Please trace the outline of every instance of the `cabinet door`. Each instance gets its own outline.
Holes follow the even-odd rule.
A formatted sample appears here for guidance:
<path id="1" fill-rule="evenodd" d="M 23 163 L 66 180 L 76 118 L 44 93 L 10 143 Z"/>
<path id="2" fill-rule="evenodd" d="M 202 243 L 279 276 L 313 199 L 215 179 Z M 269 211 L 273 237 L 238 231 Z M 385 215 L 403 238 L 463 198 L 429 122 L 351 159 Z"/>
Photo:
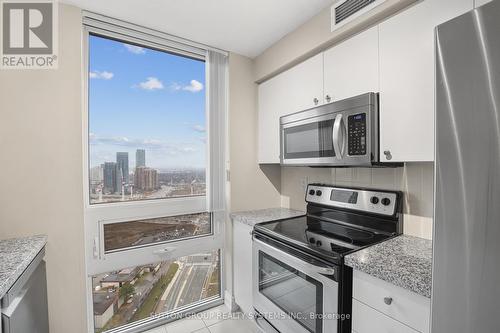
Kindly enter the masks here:
<path id="1" fill-rule="evenodd" d="M 279 119 L 281 116 L 307 109 L 323 103 L 323 55 L 319 54 L 259 85 L 258 92 L 259 106 L 258 113 L 259 163 L 263 164 L 270 163 L 279 163 L 280 146 L 279 127 Z"/>
<path id="2" fill-rule="evenodd" d="M 283 94 L 282 89 L 277 78 L 274 78 L 259 85 L 258 90 L 258 162 L 261 164 L 271 164 L 280 162 L 279 156 L 280 152 L 279 139 L 280 141 L 279 130 L 279 124 L 280 110 L 286 109 L 286 102 L 283 98 Z"/>
<path id="3" fill-rule="evenodd" d="M 250 234 L 252 230 L 252 227 L 242 223 L 237 222 L 233 224 L 233 255 L 234 297 L 236 302 L 243 312 L 250 313 L 253 309 L 252 286 L 252 238 Z"/>
<path id="4" fill-rule="evenodd" d="M 387 316 L 370 307 L 365 304 L 353 299 L 352 310 L 352 325 L 353 331 L 361 333 L 419 333 L 419 332 L 403 324 L 402 323 Z"/>
<path id="5" fill-rule="evenodd" d="M 348 98 L 369 92 L 379 92 L 379 66 L 378 43 L 378 26 L 375 26 L 335 46 L 324 53 L 324 95 L 330 97 L 332 101 Z"/>
<path id="6" fill-rule="evenodd" d="M 379 29 L 380 69 L 380 154 L 382 162 L 389 162 L 434 161 L 434 109 L 435 65 L 434 29 L 438 25 L 471 9 L 473 5 L 473 0 L 425 0 L 380 24 Z"/>

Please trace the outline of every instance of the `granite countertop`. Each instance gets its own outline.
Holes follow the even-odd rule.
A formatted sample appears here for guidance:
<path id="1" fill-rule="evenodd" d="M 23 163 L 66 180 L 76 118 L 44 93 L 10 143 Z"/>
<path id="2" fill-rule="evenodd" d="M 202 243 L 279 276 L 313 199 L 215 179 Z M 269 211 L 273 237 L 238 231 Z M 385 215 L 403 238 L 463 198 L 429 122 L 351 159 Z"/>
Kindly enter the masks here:
<path id="1" fill-rule="evenodd" d="M 360 271 L 395 285 L 429 298 L 431 297 L 432 241 L 411 236 L 402 235 L 345 256 L 345 264 L 356 270 Z"/>
<path id="2" fill-rule="evenodd" d="M 238 222 L 246 224 L 252 227 L 256 224 L 270 221 L 283 219 L 305 215 L 305 212 L 300 211 L 291 209 L 283 208 L 268 208 L 270 209 L 255 210 L 239 212 L 235 212 L 230 215 L 233 222 Z"/>
<path id="3" fill-rule="evenodd" d="M 46 244 L 47 240 L 47 236 L 41 235 L 36 236 L 1 240 L 0 241 L 0 300 L 12 286 L 40 251 Z"/>

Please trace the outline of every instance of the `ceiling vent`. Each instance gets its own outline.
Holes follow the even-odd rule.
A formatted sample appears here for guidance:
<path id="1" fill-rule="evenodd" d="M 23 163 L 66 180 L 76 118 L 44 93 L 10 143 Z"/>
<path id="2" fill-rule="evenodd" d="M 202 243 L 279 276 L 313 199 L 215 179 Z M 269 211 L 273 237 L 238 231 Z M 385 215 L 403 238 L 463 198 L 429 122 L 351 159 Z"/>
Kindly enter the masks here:
<path id="1" fill-rule="evenodd" d="M 331 9 L 332 23 L 332 32 L 363 14 L 371 10 L 381 4 L 387 0 L 339 0 L 333 5 Z"/>

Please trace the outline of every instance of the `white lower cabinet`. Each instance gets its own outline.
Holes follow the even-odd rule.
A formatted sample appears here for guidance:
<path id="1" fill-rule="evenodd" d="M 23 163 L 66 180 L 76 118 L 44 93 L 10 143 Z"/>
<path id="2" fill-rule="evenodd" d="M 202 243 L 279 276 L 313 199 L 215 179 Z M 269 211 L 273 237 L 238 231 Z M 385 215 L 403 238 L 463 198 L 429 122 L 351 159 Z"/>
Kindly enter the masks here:
<path id="1" fill-rule="evenodd" d="M 415 332 L 428 333 L 430 328 L 430 299 L 358 271 L 353 271 L 353 300 L 352 319 L 353 331 L 360 333 L 396 333 Z"/>
<path id="2" fill-rule="evenodd" d="M 361 333 L 417 333 L 419 332 L 403 324 L 360 302 L 354 299 L 353 300 L 352 310 L 353 322 L 352 320 L 354 332 Z"/>
<path id="3" fill-rule="evenodd" d="M 235 222 L 233 225 L 233 266 L 234 278 L 233 282 L 234 286 L 234 297 L 236 303 L 244 313 L 249 313 L 253 312 L 252 281 L 252 238 L 251 233 L 253 228 L 243 223 Z"/>

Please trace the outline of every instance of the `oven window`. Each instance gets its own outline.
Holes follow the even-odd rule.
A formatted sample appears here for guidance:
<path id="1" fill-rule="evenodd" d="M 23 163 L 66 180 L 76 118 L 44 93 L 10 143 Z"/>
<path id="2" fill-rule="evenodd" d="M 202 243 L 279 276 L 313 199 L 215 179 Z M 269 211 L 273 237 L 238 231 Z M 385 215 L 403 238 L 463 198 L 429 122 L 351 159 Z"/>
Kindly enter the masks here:
<path id="1" fill-rule="evenodd" d="M 299 271 L 272 257 L 265 253 L 259 251 L 259 291 L 283 311 L 312 333 L 322 333 L 322 322 L 320 316 L 323 312 L 323 287 L 321 283 Z"/>
<path id="2" fill-rule="evenodd" d="M 286 128 L 283 130 L 284 146 L 284 159 L 306 158 L 329 157 L 334 157 L 335 155 L 333 148 L 332 136 L 334 120 L 332 119 L 319 122 L 315 122 L 307 124 Z"/>

